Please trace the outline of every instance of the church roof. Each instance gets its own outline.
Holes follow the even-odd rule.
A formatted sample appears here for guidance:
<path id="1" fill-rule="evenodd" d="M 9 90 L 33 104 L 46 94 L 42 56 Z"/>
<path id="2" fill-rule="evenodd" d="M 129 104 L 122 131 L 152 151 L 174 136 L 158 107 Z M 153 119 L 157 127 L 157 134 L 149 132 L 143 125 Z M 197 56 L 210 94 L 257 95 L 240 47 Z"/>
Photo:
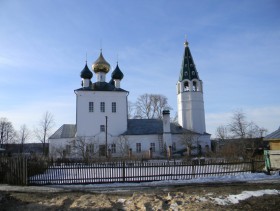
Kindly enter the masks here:
<path id="1" fill-rule="evenodd" d="M 92 69 L 95 73 L 99 72 L 103 72 L 108 73 L 110 69 L 110 65 L 105 59 L 103 56 L 102 52 L 101 51 L 99 57 L 92 65 Z"/>
<path id="2" fill-rule="evenodd" d="M 96 83 L 91 83 L 93 84 L 89 87 L 84 87 L 74 90 L 77 91 L 112 91 L 127 92 L 126 90 L 120 88 L 116 88 L 113 84 L 105 82 L 94 82 Z"/>
<path id="3" fill-rule="evenodd" d="M 121 135 L 158 135 L 163 134 L 163 121 L 159 119 L 128 119 L 128 128 L 126 132 Z M 76 133 L 76 125 L 74 124 L 63 124 L 49 139 L 71 138 L 74 138 Z M 190 131 L 179 126 L 173 123 L 170 123 L 171 130 L 171 134 L 175 134 L 190 133 L 197 134 L 197 133 Z"/>
<path id="4" fill-rule="evenodd" d="M 268 134 L 265 138 L 264 136 L 264 140 L 279 140 L 280 138 L 280 126 L 279 129 L 275 131 L 270 134 Z"/>
<path id="5" fill-rule="evenodd" d="M 53 139 L 68 138 L 74 138 L 76 133 L 76 125 L 74 124 L 63 124 L 53 135 L 49 137 L 49 139 Z"/>
<path id="6" fill-rule="evenodd" d="M 112 73 L 112 75 L 111 75 L 113 79 L 117 79 L 122 80 L 124 76 L 124 75 L 120 69 L 118 65 L 118 63 L 115 69 Z"/>
<path id="7" fill-rule="evenodd" d="M 93 75 L 93 74 L 89 69 L 87 65 L 87 63 L 82 71 L 81 70 L 80 77 L 86 79 L 91 79 Z"/>
<path id="8" fill-rule="evenodd" d="M 179 79 L 179 81 L 182 81 L 186 79 L 190 80 L 194 79 L 198 79 L 199 81 L 199 77 L 193 58 L 190 49 L 188 45 L 188 43 L 187 41 L 184 43 L 185 47 L 182 64 Z"/>
<path id="9" fill-rule="evenodd" d="M 145 135 L 162 134 L 163 132 L 163 121 L 159 119 L 129 119 L 128 122 L 128 130 L 122 135 Z M 179 126 L 173 123 L 170 123 L 171 131 L 172 134 L 180 134 L 186 132 L 192 132 Z"/>

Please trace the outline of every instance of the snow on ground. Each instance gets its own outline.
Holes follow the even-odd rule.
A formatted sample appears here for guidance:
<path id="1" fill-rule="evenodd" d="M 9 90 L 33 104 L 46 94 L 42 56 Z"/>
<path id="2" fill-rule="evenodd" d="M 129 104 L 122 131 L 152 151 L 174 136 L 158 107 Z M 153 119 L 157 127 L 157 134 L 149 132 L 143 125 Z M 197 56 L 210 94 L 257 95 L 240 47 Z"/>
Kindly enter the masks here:
<path id="1" fill-rule="evenodd" d="M 223 176 L 198 178 L 189 180 L 171 180 L 150 182 L 138 183 L 117 183 L 101 184 L 79 185 L 61 185 L 39 186 L 18 186 L 0 185 L 0 191 L 12 191 L 35 192 L 52 192 L 79 191 L 100 192 L 104 192 L 104 193 L 112 191 L 117 192 L 126 191 L 132 189 L 141 190 L 141 188 L 158 187 L 184 185 L 202 184 L 217 183 L 222 183 L 227 184 L 236 182 L 259 183 L 280 183 L 280 177 L 279 172 L 274 172 L 274 175 L 267 175 L 263 173 L 244 173 L 237 175 L 231 175 Z M 265 195 L 280 195 L 280 190 L 272 189 L 263 189 L 265 190 L 246 191 L 242 191 L 240 194 L 232 195 L 229 193 L 225 195 L 218 196 L 214 196 L 212 193 L 208 193 L 204 196 L 196 196 L 199 198 L 195 198 L 195 202 L 209 202 L 214 204 L 225 205 L 236 204 L 251 197 L 259 197 Z M 173 202 L 172 207 L 176 211 L 177 204 Z M 123 203 L 127 200 L 120 198 L 118 202 Z M 171 197 L 168 193 L 167 197 Z"/>
<path id="2" fill-rule="evenodd" d="M 244 173 L 236 175 L 230 175 L 214 177 L 205 177 L 187 180 L 173 180 L 155 181 L 151 182 L 131 183 L 116 183 L 100 184 L 78 185 L 51 185 L 51 187 L 56 187 L 78 189 L 91 189 L 109 187 L 113 188 L 122 187 L 153 187 L 160 186 L 179 185 L 192 184 L 215 183 L 222 183 L 243 182 L 247 182 L 270 181 L 275 181 L 275 180 L 280 182 L 280 177 L 279 172 L 277 172 L 272 175 L 268 175 L 263 173 Z"/>
<path id="3" fill-rule="evenodd" d="M 279 195 L 280 193 L 280 191 L 276 190 L 274 190 L 266 189 L 266 190 L 248 191 L 244 191 L 240 194 L 234 195 L 230 195 L 225 198 L 211 198 L 214 202 L 220 205 L 224 205 L 235 204 L 239 203 L 239 201 L 245 200 L 251 197 L 259 197 L 265 195 Z"/>

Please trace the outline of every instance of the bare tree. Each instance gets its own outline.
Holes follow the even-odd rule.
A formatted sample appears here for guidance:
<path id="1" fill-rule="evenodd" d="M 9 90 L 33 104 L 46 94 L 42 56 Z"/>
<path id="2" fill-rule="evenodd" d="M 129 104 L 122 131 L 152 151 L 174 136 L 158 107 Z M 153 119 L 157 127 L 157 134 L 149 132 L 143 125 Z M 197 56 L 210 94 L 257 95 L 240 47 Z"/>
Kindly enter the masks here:
<path id="1" fill-rule="evenodd" d="M 168 104 L 167 99 L 168 98 L 163 95 L 155 94 L 147 94 L 147 93 L 138 97 L 138 98 L 135 104 L 136 113 L 137 117 L 149 119 L 161 119 L 162 117 L 162 111 L 165 109 L 171 109 L 171 108 Z"/>
<path id="2" fill-rule="evenodd" d="M 15 131 L 11 122 L 6 118 L 0 118 L 0 147 L 3 147 L 3 144 L 11 143 L 11 142 L 15 141 L 16 132 Z"/>
<path id="3" fill-rule="evenodd" d="M 40 120 L 37 128 L 35 128 L 34 132 L 37 138 L 43 145 L 43 153 L 46 154 L 46 149 L 45 145 L 48 139 L 51 134 L 53 128 L 55 124 L 53 116 L 49 111 L 45 112 L 41 120 Z"/>
<path id="4" fill-rule="evenodd" d="M 134 113 L 135 109 L 134 108 L 134 104 L 130 101 L 128 101 L 128 119 L 130 119 L 134 118 L 135 114 Z"/>
<path id="5" fill-rule="evenodd" d="M 233 114 L 231 121 L 226 127 L 222 125 L 218 127 L 216 132 L 216 136 L 222 140 L 226 140 L 232 138 L 231 142 L 224 143 L 222 147 L 224 152 L 226 156 L 239 157 L 248 158 L 252 158 L 256 150 L 260 144 L 260 138 L 268 131 L 264 128 L 260 127 L 253 122 L 248 121 L 246 115 L 240 110 L 236 110 Z"/>
<path id="6" fill-rule="evenodd" d="M 229 129 L 232 134 L 234 138 L 240 138 L 242 139 L 246 137 L 247 132 L 249 125 L 249 124 L 246 119 L 245 114 L 240 110 L 236 111 L 235 111 L 232 117 L 232 119 L 229 125 Z"/>
<path id="7" fill-rule="evenodd" d="M 18 132 L 18 136 L 20 144 L 20 150 L 21 154 L 23 152 L 23 148 L 26 141 L 30 135 L 30 131 L 29 130 L 25 124 L 23 124 L 22 126 L 21 124 L 20 130 Z"/>
<path id="8" fill-rule="evenodd" d="M 229 138 L 228 132 L 228 128 L 226 126 L 222 125 L 220 125 L 216 130 L 216 137 L 219 139 L 223 141 Z"/>
<path id="9" fill-rule="evenodd" d="M 170 121 L 174 124 L 179 125 L 178 120 L 178 113 L 176 112 L 174 116 L 170 118 L 172 119 Z"/>
<path id="10" fill-rule="evenodd" d="M 186 155 L 188 156 L 186 157 L 190 157 L 191 155 L 191 151 L 195 146 L 195 142 L 196 142 L 198 138 L 196 134 L 190 131 L 187 131 L 182 134 L 182 137 L 180 141 L 181 144 L 186 147 L 187 151 Z"/>
<path id="11" fill-rule="evenodd" d="M 119 152 L 122 156 L 123 157 L 124 157 L 128 156 L 130 147 L 130 146 L 129 142 L 127 138 L 128 137 L 122 136 L 116 141 L 116 145 Z"/>
<path id="12" fill-rule="evenodd" d="M 264 128 L 261 128 L 253 122 L 251 122 L 247 121 L 247 119 L 245 115 L 241 110 L 236 110 L 238 111 L 235 111 L 232 117 L 232 119 L 229 125 L 228 126 L 229 130 L 231 133 L 233 138 L 237 138 L 241 139 L 248 138 L 255 138 L 262 137 L 265 132 L 268 131 Z"/>
<path id="13" fill-rule="evenodd" d="M 76 140 L 69 143 L 71 146 L 73 150 L 72 154 L 76 154 L 77 156 L 82 158 L 83 160 L 87 162 L 95 156 L 98 152 L 94 147 L 97 146 L 97 145 L 92 138 L 81 137 L 77 137 Z"/>
<path id="14" fill-rule="evenodd" d="M 53 159 L 53 158 L 58 159 L 56 158 L 62 159 L 64 158 L 65 152 L 66 152 L 65 147 L 61 146 L 56 147 L 52 146 L 50 149 L 49 153 L 49 157 Z"/>

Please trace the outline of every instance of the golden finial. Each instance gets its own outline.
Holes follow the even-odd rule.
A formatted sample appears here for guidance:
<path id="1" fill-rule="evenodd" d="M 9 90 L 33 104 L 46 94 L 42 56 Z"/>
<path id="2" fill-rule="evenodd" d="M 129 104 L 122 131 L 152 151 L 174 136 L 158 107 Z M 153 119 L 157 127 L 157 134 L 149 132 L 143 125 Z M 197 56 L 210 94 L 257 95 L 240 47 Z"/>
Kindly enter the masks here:
<path id="1" fill-rule="evenodd" d="M 185 42 L 184 43 L 185 47 L 187 47 L 189 43 L 188 43 L 187 39 L 187 35 L 185 33 Z"/>

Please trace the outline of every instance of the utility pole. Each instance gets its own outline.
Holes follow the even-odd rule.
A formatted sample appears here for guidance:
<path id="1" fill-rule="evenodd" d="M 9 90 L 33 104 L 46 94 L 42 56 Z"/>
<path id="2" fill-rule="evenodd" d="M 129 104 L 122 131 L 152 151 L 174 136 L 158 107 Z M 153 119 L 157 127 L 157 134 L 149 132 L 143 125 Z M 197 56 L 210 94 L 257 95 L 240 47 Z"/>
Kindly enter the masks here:
<path id="1" fill-rule="evenodd" d="M 107 154 L 108 149 L 107 138 L 107 134 L 108 122 L 108 118 L 109 117 L 105 116 L 106 121 L 105 128 L 105 153 L 106 159 L 108 156 L 108 152 Z"/>

